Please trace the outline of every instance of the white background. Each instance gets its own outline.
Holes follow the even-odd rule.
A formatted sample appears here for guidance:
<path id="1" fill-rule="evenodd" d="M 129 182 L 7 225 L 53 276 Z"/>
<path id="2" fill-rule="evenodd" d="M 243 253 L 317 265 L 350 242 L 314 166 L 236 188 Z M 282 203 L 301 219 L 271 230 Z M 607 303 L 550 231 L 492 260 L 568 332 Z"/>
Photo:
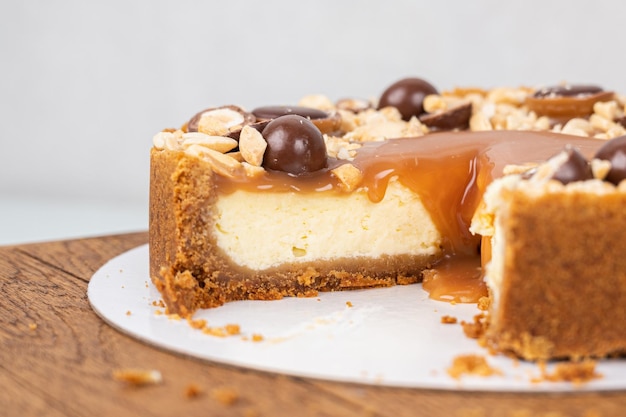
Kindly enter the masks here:
<path id="1" fill-rule="evenodd" d="M 302 2 L 285 0 L 245 1 L 138 0 L 134 1 L 3 0 L 0 4 L 0 244 L 112 233 L 147 229 L 148 154 L 153 134 L 165 127 L 177 127 L 197 111 L 213 105 L 238 104 L 250 109 L 263 104 L 291 104 L 307 93 L 323 93 L 334 99 L 347 96 L 376 97 L 391 83 L 405 76 L 421 76 L 442 90 L 456 86 L 530 86 L 553 85 L 563 81 L 598 84 L 606 88 L 626 93 L 624 1 L 459 1 L 350 1 L 328 0 Z"/>

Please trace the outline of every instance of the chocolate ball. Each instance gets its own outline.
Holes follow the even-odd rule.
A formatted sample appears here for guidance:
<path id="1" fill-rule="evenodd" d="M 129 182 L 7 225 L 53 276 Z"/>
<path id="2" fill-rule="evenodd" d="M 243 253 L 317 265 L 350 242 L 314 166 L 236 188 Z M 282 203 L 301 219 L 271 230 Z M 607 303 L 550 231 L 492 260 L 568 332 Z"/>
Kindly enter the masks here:
<path id="1" fill-rule="evenodd" d="M 621 136 L 608 141 L 595 153 L 595 158 L 609 161 L 611 164 L 611 168 L 605 180 L 614 184 L 618 185 L 622 180 L 626 179 L 626 136 Z"/>
<path id="2" fill-rule="evenodd" d="M 286 172 L 295 175 L 299 175 L 320 170 L 327 166 L 327 156 L 325 143 L 322 133 L 311 121 L 304 117 L 297 115 L 288 115 L 275 118 L 264 128 L 262 134 L 268 144 L 264 155 L 263 166 L 268 169 Z"/>
<path id="3" fill-rule="evenodd" d="M 583 181 L 594 178 L 590 165 L 583 155 L 577 150 L 569 145 L 563 151 L 566 155 L 566 159 L 553 174 L 552 178 L 559 181 L 564 184 L 577 181 Z"/>
<path id="4" fill-rule="evenodd" d="M 428 95 L 433 94 L 437 94 L 437 90 L 428 82 L 418 78 L 405 78 L 393 84 L 386 89 L 379 100 L 379 109 L 388 106 L 392 106 L 398 109 L 402 116 L 403 120 L 408 120 L 413 116 L 418 116 L 424 113 L 423 104 L 424 98 Z"/>

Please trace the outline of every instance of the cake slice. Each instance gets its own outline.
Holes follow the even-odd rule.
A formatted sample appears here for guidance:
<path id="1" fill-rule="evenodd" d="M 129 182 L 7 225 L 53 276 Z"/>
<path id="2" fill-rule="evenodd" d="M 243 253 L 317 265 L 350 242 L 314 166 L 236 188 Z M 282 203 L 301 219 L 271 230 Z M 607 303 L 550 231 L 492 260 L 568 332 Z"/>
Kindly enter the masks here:
<path id="1" fill-rule="evenodd" d="M 492 249 L 484 255 L 486 263 L 486 280 L 490 291 L 491 301 L 485 338 L 492 348 L 532 360 L 602 357 L 626 352 L 626 331 L 623 324 L 626 317 L 626 260 L 624 256 L 624 232 L 626 228 L 626 179 L 626 136 L 606 143 L 590 165 L 574 148 L 568 148 L 528 173 L 507 176 L 497 180 L 489 186 L 485 195 L 485 205 L 475 214 L 471 230 L 483 236 L 484 246 Z"/>

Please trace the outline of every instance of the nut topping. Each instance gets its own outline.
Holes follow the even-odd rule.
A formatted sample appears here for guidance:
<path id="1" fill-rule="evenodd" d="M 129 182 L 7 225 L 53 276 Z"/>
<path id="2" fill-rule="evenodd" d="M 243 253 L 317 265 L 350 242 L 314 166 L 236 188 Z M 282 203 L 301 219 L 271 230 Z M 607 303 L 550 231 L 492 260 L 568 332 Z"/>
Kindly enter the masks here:
<path id="1" fill-rule="evenodd" d="M 369 100 L 354 98 L 345 98 L 337 101 L 336 105 L 337 109 L 348 111 L 355 113 L 357 113 L 373 108 L 372 104 Z"/>
<path id="2" fill-rule="evenodd" d="M 244 126 L 241 132 L 239 140 L 239 148 L 242 156 L 245 161 L 254 166 L 261 166 L 263 161 L 264 154 L 267 147 L 267 143 L 259 131 L 249 126 Z"/>
<path id="3" fill-rule="evenodd" d="M 358 168 L 353 165 L 348 163 L 339 166 L 331 171 L 333 175 L 337 177 L 339 181 L 339 186 L 343 191 L 350 192 L 357 188 L 363 180 L 363 174 Z"/>
<path id="4" fill-rule="evenodd" d="M 185 146 L 198 145 L 204 146 L 210 149 L 223 153 L 225 153 L 237 147 L 237 141 L 231 138 L 220 136 L 212 136 L 199 132 L 188 132 L 183 134 L 183 142 Z"/>
<path id="5" fill-rule="evenodd" d="M 245 174 L 242 164 L 230 156 L 208 148 L 198 145 L 191 145 L 185 149 L 185 153 L 201 158 L 209 162 L 215 172 L 225 177 L 236 178 L 244 176 Z"/>
<path id="6" fill-rule="evenodd" d="M 154 150 L 185 152 L 209 162 L 216 172 L 231 177 L 257 178 L 266 170 L 278 170 L 297 175 L 320 171 L 326 172 L 327 158 L 348 162 L 354 160 L 362 147 L 373 141 L 383 141 L 400 137 L 416 137 L 437 130 L 468 129 L 472 131 L 493 130 L 522 130 L 545 131 L 590 137 L 605 140 L 626 135 L 626 97 L 607 92 L 596 86 L 560 86 L 539 90 L 527 87 L 482 89 L 458 88 L 440 93 L 426 81 L 414 77 L 395 82 L 384 92 L 379 101 L 351 98 L 334 101 L 323 95 L 304 96 L 297 106 L 274 106 L 260 107 L 249 113 L 234 105 L 210 108 L 197 113 L 180 129 L 166 129 L 153 137 Z M 617 183 L 626 177 L 626 161 L 621 161 L 621 144 L 607 154 L 599 155 L 589 164 L 595 178 Z M 343 189 L 351 189 L 355 177 L 349 174 L 357 168 L 345 163 L 330 173 L 339 179 L 338 186 Z M 549 179 L 556 169 L 553 162 L 552 166 L 527 172 L 523 176 L 544 180 Z M 300 115 L 307 123 L 290 124 L 286 127 L 271 123 L 283 117 Z"/>

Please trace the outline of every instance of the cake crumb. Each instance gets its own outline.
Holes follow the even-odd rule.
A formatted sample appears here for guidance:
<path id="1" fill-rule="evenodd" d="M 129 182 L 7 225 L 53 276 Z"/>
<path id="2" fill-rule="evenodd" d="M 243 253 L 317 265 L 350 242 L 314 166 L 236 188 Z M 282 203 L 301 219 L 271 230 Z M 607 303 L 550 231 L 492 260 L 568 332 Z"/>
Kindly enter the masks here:
<path id="1" fill-rule="evenodd" d="M 226 332 L 230 335 L 236 335 L 240 334 L 240 326 L 237 324 L 227 324 L 225 327 Z"/>
<path id="2" fill-rule="evenodd" d="M 156 300 L 152 302 L 152 305 L 155 307 L 165 308 L 165 304 L 163 300 L 162 299 L 160 300 Z"/>
<path id="3" fill-rule="evenodd" d="M 486 296 L 482 296 L 484 297 L 480 297 L 477 304 L 478 309 L 482 311 L 488 311 L 490 306 L 491 300 L 491 298 Z"/>
<path id="4" fill-rule="evenodd" d="M 191 398 L 195 398 L 203 394 L 203 390 L 196 384 L 195 383 L 191 383 L 186 386 L 184 393 L 185 397 L 191 399 Z"/>
<path id="5" fill-rule="evenodd" d="M 457 323 L 457 318 L 452 316 L 446 315 L 445 315 L 441 317 L 441 323 L 446 324 L 453 324 Z"/>
<path id="6" fill-rule="evenodd" d="M 112 372 L 113 379 L 135 386 L 154 385 L 162 382 L 162 375 L 158 370 L 154 370 L 131 368 L 124 368 L 122 369 L 117 369 Z"/>
<path id="7" fill-rule="evenodd" d="M 32 331 L 36 330 L 38 326 L 36 323 L 32 322 L 28 324 L 29 329 Z"/>
<path id="8" fill-rule="evenodd" d="M 545 381 L 550 382 L 570 382 L 576 385 L 581 385 L 594 379 L 602 378 L 602 375 L 596 372 L 596 362 L 592 360 L 585 360 L 578 362 L 564 362 L 556 364 L 552 373 L 547 372 L 546 366 L 546 362 L 540 362 L 539 365 L 541 373 L 540 377 L 532 380 L 532 382 L 541 382 Z"/>
<path id="9" fill-rule="evenodd" d="M 460 355 L 454 358 L 451 367 L 447 369 L 447 373 L 453 378 L 458 379 L 465 374 L 483 376 L 485 377 L 495 375 L 503 375 L 500 370 L 489 365 L 485 358 L 482 356 L 474 354 L 469 354 L 465 355 Z"/>
<path id="10" fill-rule="evenodd" d="M 132 315 L 132 313 L 129 309 L 128 311 L 127 309 L 126 314 L 128 316 Z"/>
<path id="11" fill-rule="evenodd" d="M 233 388 L 229 387 L 222 387 L 211 390 L 211 394 L 212 398 L 213 398 L 222 404 L 226 406 L 230 406 L 235 404 L 239 399 L 239 394 L 237 390 Z"/>
<path id="12" fill-rule="evenodd" d="M 264 336 L 260 334 L 256 334 L 256 333 L 252 335 L 252 339 L 250 339 L 254 342 L 260 342 L 264 340 Z"/>
<path id="13" fill-rule="evenodd" d="M 198 319 L 194 320 L 189 318 L 187 320 L 189 325 L 193 328 L 196 329 L 202 329 L 206 327 L 207 325 L 207 321 L 204 319 Z"/>
<path id="14" fill-rule="evenodd" d="M 473 322 L 469 323 L 461 320 L 461 325 L 465 334 L 468 338 L 475 339 L 480 339 L 485 333 L 487 325 L 486 317 L 488 317 L 483 313 L 478 314 L 473 317 Z"/>
<path id="15" fill-rule="evenodd" d="M 346 306 L 349 308 L 353 307 L 353 305 L 351 301 L 346 301 Z"/>
<path id="16" fill-rule="evenodd" d="M 205 334 L 220 337 L 224 337 L 236 335 L 240 335 L 240 326 L 236 324 L 228 324 L 222 327 L 215 327 L 205 326 L 201 328 L 202 332 Z"/>

